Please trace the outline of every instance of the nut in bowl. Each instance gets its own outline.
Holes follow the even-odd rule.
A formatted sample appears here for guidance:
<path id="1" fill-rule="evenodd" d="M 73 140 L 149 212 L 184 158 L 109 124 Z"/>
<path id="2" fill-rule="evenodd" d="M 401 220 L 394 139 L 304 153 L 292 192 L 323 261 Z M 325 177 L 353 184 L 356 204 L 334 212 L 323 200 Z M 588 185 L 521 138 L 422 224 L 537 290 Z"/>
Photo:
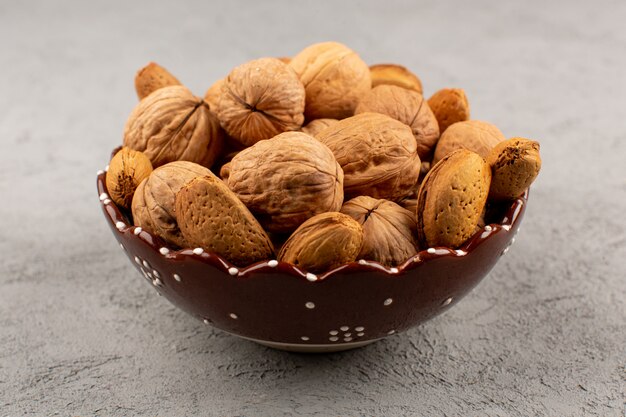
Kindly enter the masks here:
<path id="1" fill-rule="evenodd" d="M 123 251 L 146 280 L 161 295 L 201 321 L 229 333 L 273 348 L 306 352 L 329 352 L 356 348 L 416 326 L 446 310 L 468 293 L 491 269 L 513 241 L 527 205 L 528 187 L 541 168 L 537 143 L 519 138 L 491 149 L 486 157 L 456 145 L 420 179 L 420 169 L 431 164 L 434 147 L 418 156 L 418 135 L 407 125 L 388 116 L 365 112 L 355 116 L 351 113 L 358 105 L 353 103 L 334 116 L 345 120 L 326 125 L 313 137 L 305 132 L 281 133 L 243 147 L 219 179 L 220 163 L 193 163 L 194 156 L 162 165 L 151 160 L 156 169 L 125 185 L 126 204 L 115 204 L 108 187 L 119 186 L 106 170 L 98 173 L 97 186 L 104 215 Z M 160 140 L 168 144 L 185 139 L 159 130 Z M 259 98 L 248 100 L 246 110 L 258 121 L 260 116 L 255 114 Z M 136 157 L 125 159 L 124 171 L 135 172 L 134 162 L 146 160 Z M 497 198 L 489 199 L 490 184 L 498 184 Z M 361 84 L 351 100 L 367 97 Z M 220 94 L 230 94 L 226 88 L 212 98 L 220 105 Z M 334 60 L 333 69 L 340 72 L 342 60 Z M 150 91 L 143 99 L 158 105 Z M 131 211 L 127 201 L 135 186 Z M 193 137 L 198 143 L 219 144 Z M 199 103 L 212 113 L 212 104 Z M 222 152 L 202 149 L 203 155 Z M 231 136 L 218 132 L 227 142 Z M 312 105 L 321 110 L 319 100 Z M 369 123 L 354 123 L 361 118 Z"/>

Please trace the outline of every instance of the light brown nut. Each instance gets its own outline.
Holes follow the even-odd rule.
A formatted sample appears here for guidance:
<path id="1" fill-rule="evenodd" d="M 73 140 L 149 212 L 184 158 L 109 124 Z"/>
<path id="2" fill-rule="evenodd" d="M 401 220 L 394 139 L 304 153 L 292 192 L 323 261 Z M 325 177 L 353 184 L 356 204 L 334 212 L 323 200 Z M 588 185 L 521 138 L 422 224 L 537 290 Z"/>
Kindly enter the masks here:
<path id="1" fill-rule="evenodd" d="M 446 88 L 438 91 L 428 99 L 428 103 L 437 120 L 441 135 L 451 125 L 458 122 L 465 121 L 470 119 L 470 106 L 464 90 L 455 88 L 450 89 Z"/>
<path id="2" fill-rule="evenodd" d="M 525 190 L 529 187 L 537 176 L 541 167 L 541 160 L 539 152 L 540 146 L 538 142 L 522 138 L 517 137 L 499 143 L 491 150 L 486 159 L 492 170 L 492 180 L 489 195 L 489 199 L 494 200 L 511 200 L 516 198 L 523 194 Z"/>
<path id="3" fill-rule="evenodd" d="M 132 202 L 132 211 L 134 224 L 176 246 L 183 247 L 189 246 L 184 239 L 178 226 L 175 213 L 175 200 L 176 194 L 184 184 L 198 176 L 209 176 L 213 175 L 210 170 L 197 164 L 185 161 L 179 161 L 164 165 L 154 170 L 149 177 L 141 182 L 134 195 Z"/>
<path id="4" fill-rule="evenodd" d="M 491 177 L 491 170 L 482 157 L 476 153 L 463 149 L 459 149 L 447 155 L 432 168 L 424 180 L 419 190 L 417 211 L 418 225 L 418 239 L 421 247 L 443 246 L 453 248 L 457 248 L 473 235 L 481 218 L 487 199 Z"/>
<path id="5" fill-rule="evenodd" d="M 369 112 L 381 113 L 410 126 L 417 143 L 417 150 L 421 160 L 429 159 L 433 149 L 439 138 L 439 127 L 436 119 L 427 102 L 420 93 L 393 85 L 380 85 L 372 89 L 359 103 L 354 114 Z"/>
<path id="6" fill-rule="evenodd" d="M 441 136 L 436 147 L 432 163 L 435 164 L 446 155 L 457 149 L 466 149 L 477 153 L 484 158 L 496 144 L 506 139 L 500 130 L 494 125 L 487 122 L 476 120 L 469 120 L 450 125 Z"/>
<path id="7" fill-rule="evenodd" d="M 421 94 L 423 92 L 422 88 L 422 84 L 419 78 L 405 67 L 400 65 L 392 64 L 378 64 L 370 66 L 370 70 L 373 88 L 379 85 L 395 85 L 407 89 L 415 91 Z"/>
<path id="8" fill-rule="evenodd" d="M 131 113 L 126 123 L 124 131 L 124 145 L 135 150 L 142 151 L 151 161 L 155 168 L 170 162 L 181 160 L 193 162 L 209 167 L 213 164 L 223 145 L 223 133 L 215 116 L 210 112 L 207 103 L 195 96 L 186 88 L 182 86 L 170 86 L 158 89 L 140 102 Z"/>
<path id="9" fill-rule="evenodd" d="M 297 72 L 306 90 L 306 104 L 305 115 L 308 120 L 323 118 L 341 119 L 352 116 L 359 100 L 371 87 L 370 71 L 367 65 L 356 53 L 344 45 L 336 42 L 324 42 L 309 46 L 293 57 L 289 65 Z"/>
<path id="10" fill-rule="evenodd" d="M 361 195 L 398 201 L 410 193 L 417 182 L 420 170 L 420 160 L 415 139 L 410 128 L 406 125 L 385 115 L 376 113 L 361 113 L 361 114 L 342 120 L 318 133 L 317 139 L 329 147 L 344 171 L 344 192 L 347 199 Z"/>
<path id="11" fill-rule="evenodd" d="M 357 221 L 363 228 L 363 245 L 358 255 L 358 259 L 372 260 L 388 266 L 398 266 L 417 253 L 417 221 L 414 213 L 407 210 L 395 203 L 384 199 L 376 199 L 366 196 L 359 196 L 345 203 L 340 212 L 348 215 Z"/>
<path id="12" fill-rule="evenodd" d="M 304 120 L 305 90 L 296 73 L 287 65 L 275 58 L 263 58 L 248 62 L 233 69 L 224 82 L 217 108 L 217 115 L 223 128 L 227 134 L 244 145 L 249 146 L 261 140 L 270 138 L 283 132 L 299 130 Z"/>
<path id="13" fill-rule="evenodd" d="M 165 87 L 175 85 L 181 85 L 180 81 L 175 77 L 171 73 L 161 66 L 153 62 L 151 62 L 142 68 L 136 73 L 135 80 L 135 89 L 139 99 L 143 99 L 156 90 Z"/>
<path id="14" fill-rule="evenodd" d="M 149 176 L 153 169 L 150 160 L 142 153 L 123 146 L 110 161 L 106 177 L 106 184 L 108 192 L 113 201 L 119 206 L 130 210 L 134 192 L 142 181 Z"/>
<path id="15" fill-rule="evenodd" d="M 175 207 L 177 221 L 184 238 L 191 247 L 200 247 L 219 254 L 235 265 L 244 266 L 259 261 L 273 258 L 273 247 L 269 237 L 258 222 L 246 207 L 228 187 L 219 179 L 214 176 L 196 177 L 179 190 L 176 196 Z"/>
<path id="16" fill-rule="evenodd" d="M 261 141 L 237 154 L 230 163 L 227 184 L 259 220 L 265 229 L 270 232 L 291 232 L 310 217 L 323 212 L 339 210 L 343 201 L 343 172 L 329 148 L 314 138 L 302 132 L 287 132 L 268 140 Z"/>
<path id="17" fill-rule="evenodd" d="M 220 169 L 219 175 L 222 179 L 223 180 L 227 182 L 230 175 L 230 172 L 231 162 L 228 162 L 223 165 L 222 166 Z"/>
<path id="18" fill-rule="evenodd" d="M 290 263 L 309 272 L 318 273 L 324 272 L 355 260 L 360 251 L 363 241 L 363 230 L 360 224 L 349 216 L 336 212 L 329 212 L 316 215 L 305 222 L 292 234 L 282 247 L 278 256 L 278 260 Z"/>
<path id="19" fill-rule="evenodd" d="M 219 101 L 221 96 L 222 88 L 225 82 L 225 78 L 217 81 L 206 91 L 204 98 L 205 102 L 209 105 L 209 109 L 214 113 L 216 113 L 218 108 Z"/>
<path id="20" fill-rule="evenodd" d="M 409 197 L 404 199 L 399 202 L 399 205 L 405 209 L 411 212 L 415 218 L 416 220 L 417 218 L 415 214 L 417 210 L 417 198 L 412 196 Z"/>
<path id="21" fill-rule="evenodd" d="M 336 119 L 330 119 L 327 118 L 323 119 L 316 119 L 311 121 L 306 125 L 302 127 L 302 132 L 311 135 L 309 136 L 314 136 L 322 130 L 337 123 L 339 121 Z"/>

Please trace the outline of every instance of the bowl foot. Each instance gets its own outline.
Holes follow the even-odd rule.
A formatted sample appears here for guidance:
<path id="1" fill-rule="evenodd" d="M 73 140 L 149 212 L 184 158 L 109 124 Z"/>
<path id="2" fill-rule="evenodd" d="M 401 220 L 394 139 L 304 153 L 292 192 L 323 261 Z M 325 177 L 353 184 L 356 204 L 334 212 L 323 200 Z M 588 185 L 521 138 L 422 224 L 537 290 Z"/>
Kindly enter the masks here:
<path id="1" fill-rule="evenodd" d="M 338 352 L 362 347 L 381 339 L 375 339 L 363 341 L 345 343 L 323 344 L 298 344 L 275 342 L 246 338 L 246 339 L 265 346 L 276 349 L 285 351 L 307 353 L 325 353 Z"/>

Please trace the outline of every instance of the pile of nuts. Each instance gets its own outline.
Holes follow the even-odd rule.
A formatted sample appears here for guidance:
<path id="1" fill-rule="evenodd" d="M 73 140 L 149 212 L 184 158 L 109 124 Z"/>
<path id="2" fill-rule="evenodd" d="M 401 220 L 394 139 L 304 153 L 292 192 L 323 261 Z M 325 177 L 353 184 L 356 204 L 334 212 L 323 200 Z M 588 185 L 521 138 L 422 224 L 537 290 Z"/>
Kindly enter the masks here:
<path id="1" fill-rule="evenodd" d="M 470 119 L 469 103 L 463 89 L 440 89 L 426 101 L 419 78 L 402 66 L 389 64 L 368 66 L 354 51 L 337 42 L 325 42 L 306 47 L 292 58 L 262 58 L 240 65 L 208 89 L 203 99 L 195 96 L 164 68 L 152 62 L 136 74 L 135 85 L 140 101 L 128 118 L 124 132 L 124 147 L 112 158 L 106 179 L 109 194 L 117 205 L 132 212 L 133 223 L 165 240 L 171 247 L 200 248 L 216 253 L 238 266 L 276 258 L 316 274 L 362 258 L 389 266 L 399 266 L 422 249 L 437 246 L 458 248 L 484 225 L 486 206 L 519 198 L 537 176 L 541 165 L 538 142 L 520 138 L 507 139 L 494 124 Z"/>

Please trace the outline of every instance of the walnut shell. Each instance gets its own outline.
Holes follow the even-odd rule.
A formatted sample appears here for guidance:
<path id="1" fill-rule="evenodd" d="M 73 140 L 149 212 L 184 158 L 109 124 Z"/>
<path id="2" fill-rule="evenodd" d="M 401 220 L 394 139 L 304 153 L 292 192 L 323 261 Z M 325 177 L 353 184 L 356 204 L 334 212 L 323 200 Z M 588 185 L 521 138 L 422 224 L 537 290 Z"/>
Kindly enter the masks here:
<path id="1" fill-rule="evenodd" d="M 361 114 L 342 120 L 318 133 L 316 138 L 330 148 L 344 172 L 344 192 L 347 198 L 364 195 L 398 201 L 410 193 L 417 182 L 421 164 L 415 139 L 409 126 L 380 113 L 361 113 Z"/>
<path id="2" fill-rule="evenodd" d="M 417 221 L 414 213 L 405 209 L 393 202 L 382 199 L 376 199 L 366 196 L 359 196 L 345 203 L 341 209 L 341 213 L 347 214 L 361 224 L 363 228 L 363 245 L 357 258 L 376 261 L 388 266 L 398 266 L 417 253 Z"/>
<path id="3" fill-rule="evenodd" d="M 417 150 L 421 160 L 429 158 L 436 143 L 439 138 L 439 127 L 436 119 L 428 104 L 420 93 L 393 85 L 380 85 L 372 89 L 359 103 L 354 114 L 369 112 L 381 113 L 410 126 L 417 143 Z"/>
<path id="4" fill-rule="evenodd" d="M 309 135 L 299 132 L 287 132 L 268 140 L 261 141 L 237 154 L 230 163 L 227 184 L 259 220 L 265 229 L 270 232 L 291 232 L 306 220 L 319 213 L 339 210 L 343 201 L 343 172 L 330 149 Z"/>
<path id="5" fill-rule="evenodd" d="M 308 120 L 323 118 L 341 119 L 352 116 L 361 97 L 369 91 L 371 87 L 370 71 L 366 63 L 353 51 L 344 45 L 336 42 L 324 42 L 309 46 L 293 57 L 289 65 L 295 70 L 306 89 L 306 102 L 305 115 Z"/>
<path id="6" fill-rule="evenodd" d="M 349 216 L 338 212 L 332 212 L 319 214 L 303 223 L 289 238 L 282 247 L 278 256 L 278 260 L 290 263 L 310 272 L 317 273 L 324 272 L 355 260 L 363 243 L 363 230 L 360 224 Z"/>
<path id="7" fill-rule="evenodd" d="M 335 119 L 330 119 L 327 118 L 323 119 L 317 119 L 310 121 L 307 125 L 303 126 L 301 130 L 305 133 L 311 135 L 309 136 L 314 136 L 322 130 L 326 128 L 335 124 L 339 120 Z"/>
<path id="8" fill-rule="evenodd" d="M 175 204 L 176 218 L 184 239 L 192 247 L 200 247 L 219 254 L 235 265 L 244 266 L 259 261 L 273 258 L 273 247 L 269 237 L 258 222 L 246 207 L 228 187 L 219 179 L 214 176 L 197 177 L 182 187 L 176 195 Z"/>
<path id="9" fill-rule="evenodd" d="M 456 123 L 448 127 L 442 135 L 437 143 L 432 163 L 435 164 L 448 154 L 457 149 L 466 149 L 477 153 L 484 158 L 496 144 L 506 139 L 501 131 L 494 125 L 487 122 L 476 120 L 469 120 Z"/>
<path id="10" fill-rule="evenodd" d="M 222 85 L 221 95 L 218 102 L 217 115 L 222 126 L 228 135 L 246 146 L 250 146 L 261 140 L 271 138 L 283 132 L 299 130 L 304 120 L 305 90 L 296 73 L 287 65 L 275 58 L 263 58 L 248 62 L 233 69 Z"/>
<path id="11" fill-rule="evenodd" d="M 428 99 L 428 103 L 437 120 L 441 135 L 451 125 L 458 122 L 465 121 L 470 119 L 470 108 L 468 100 L 463 89 L 449 89 L 445 88 L 438 91 Z"/>
<path id="12" fill-rule="evenodd" d="M 541 167 L 541 160 L 539 152 L 540 146 L 538 142 L 522 138 L 513 138 L 497 144 L 488 155 L 486 159 L 492 170 L 492 180 L 489 195 L 489 199 L 496 200 L 511 200 L 520 196 L 532 183 L 537 176 Z"/>
<path id="13" fill-rule="evenodd" d="M 491 171 L 488 165 L 480 155 L 464 149 L 459 149 L 447 155 L 432 168 L 424 179 L 418 194 L 417 216 L 418 220 L 418 240 L 421 247 L 443 246 L 453 248 L 458 247 L 474 234 L 484 211 L 491 179 Z"/>
<path id="14" fill-rule="evenodd" d="M 110 161 L 106 177 L 106 184 L 108 192 L 113 201 L 119 206 L 128 209 L 130 209 L 135 191 L 141 182 L 150 175 L 153 170 L 150 160 L 142 153 L 123 146 Z"/>
<path id="15" fill-rule="evenodd" d="M 188 182 L 198 176 L 212 176 L 211 171 L 207 168 L 191 162 L 183 161 L 177 161 L 162 166 L 154 170 L 149 177 L 141 182 L 134 195 L 132 202 L 132 211 L 134 224 L 160 237 L 171 244 L 181 247 L 189 246 L 180 232 L 175 213 L 175 203 L 176 193 Z"/>
<path id="16" fill-rule="evenodd" d="M 140 102 L 131 113 L 126 123 L 124 131 L 124 145 L 135 150 L 142 151 L 151 161 L 155 168 L 170 162 L 181 160 L 194 162 L 207 167 L 211 166 L 221 150 L 223 142 L 223 135 L 217 119 L 209 110 L 208 105 L 201 99 L 194 96 L 185 86 L 169 86 L 158 89 Z"/>
<path id="17" fill-rule="evenodd" d="M 379 85 L 394 85 L 415 91 L 421 94 L 423 92 L 422 88 L 422 84 L 419 78 L 405 67 L 400 65 L 392 64 L 378 64 L 370 66 L 370 71 L 372 82 L 372 88 L 373 88 Z"/>
<path id="18" fill-rule="evenodd" d="M 142 68 L 136 73 L 135 80 L 135 89 L 139 99 L 143 99 L 156 90 L 164 87 L 176 85 L 181 85 L 180 81 L 164 68 L 153 62 L 151 62 Z"/>

